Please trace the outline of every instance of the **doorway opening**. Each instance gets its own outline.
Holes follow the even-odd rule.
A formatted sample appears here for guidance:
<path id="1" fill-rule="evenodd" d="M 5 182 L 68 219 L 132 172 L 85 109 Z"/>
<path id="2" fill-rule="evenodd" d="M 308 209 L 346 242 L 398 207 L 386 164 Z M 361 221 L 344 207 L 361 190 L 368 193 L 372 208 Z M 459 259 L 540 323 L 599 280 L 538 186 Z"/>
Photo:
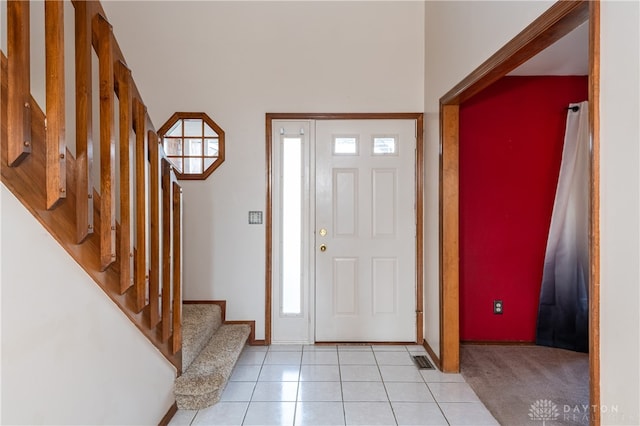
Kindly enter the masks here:
<path id="1" fill-rule="evenodd" d="M 599 204 L 599 172 L 598 168 L 599 148 L 599 91 L 599 2 L 578 1 L 574 2 L 558 2 L 495 54 L 440 99 L 441 148 L 440 169 L 440 267 L 440 290 L 441 294 L 440 313 L 440 364 L 444 372 L 458 372 L 460 367 L 459 257 L 459 113 L 461 104 L 587 21 L 589 25 L 589 131 L 592 143 L 590 175 L 590 240 L 589 321 L 590 325 L 589 342 L 589 370 L 590 406 L 599 407 L 599 252 L 599 224 L 598 220 Z M 593 410 L 592 422 L 599 425 L 599 410 Z"/>
<path id="2" fill-rule="evenodd" d="M 423 184 L 423 113 L 357 114 L 270 114 L 266 116 L 267 187 L 266 230 L 265 343 L 314 343 L 318 341 L 347 342 L 422 342 L 423 328 L 423 258 L 422 216 Z"/>

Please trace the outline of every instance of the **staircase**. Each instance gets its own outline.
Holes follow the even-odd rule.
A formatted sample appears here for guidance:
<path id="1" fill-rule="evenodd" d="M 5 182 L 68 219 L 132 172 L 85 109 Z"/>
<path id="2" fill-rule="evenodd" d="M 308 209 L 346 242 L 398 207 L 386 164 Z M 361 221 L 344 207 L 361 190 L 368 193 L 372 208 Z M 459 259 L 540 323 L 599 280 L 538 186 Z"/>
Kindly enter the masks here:
<path id="1" fill-rule="evenodd" d="M 30 2 L 11 0 L 5 3 L 7 11 L 7 55 L 0 51 L 1 73 L 1 94 L 0 141 L 2 148 L 1 182 L 9 189 L 116 304 L 160 352 L 180 371 L 181 367 L 181 222 L 182 192 L 170 163 L 166 158 L 138 90 L 99 2 L 73 1 L 74 20 L 64 22 L 65 2 L 58 0 L 44 2 L 44 27 L 46 107 L 44 111 L 31 94 Z M 75 59 L 75 85 L 65 88 L 65 59 L 68 55 Z M 75 98 L 75 129 L 66 128 L 65 103 Z M 75 40 L 64 40 L 64 24 L 75 26 Z M 92 123 L 94 104 L 95 98 L 100 119 Z M 68 134 L 74 134 L 75 146 L 67 146 Z M 93 53 L 98 57 L 98 69 L 92 69 Z"/>
<path id="2" fill-rule="evenodd" d="M 252 333 L 252 329 L 249 324 L 241 323 L 224 323 L 223 310 L 219 304 L 190 304 L 183 304 L 183 320 L 182 329 L 183 335 L 182 360 L 183 374 L 176 379 L 175 392 L 176 402 L 179 409 L 195 410 L 205 408 L 218 402 L 234 366 L 248 339 Z"/>
<path id="3" fill-rule="evenodd" d="M 182 191 L 173 169 L 165 154 L 131 74 L 99 2 L 73 1 L 75 40 L 64 40 L 64 1 L 58 0 L 44 1 L 46 74 L 46 107 L 44 111 L 31 95 L 30 56 L 30 24 L 30 1 L 10 0 L 5 3 L 7 10 L 7 53 L 0 52 L 0 131 L 2 183 L 10 190 L 151 342 L 176 367 L 175 395 L 177 406 L 182 409 L 201 409 L 218 401 L 237 359 L 248 339 L 254 343 L 254 321 L 225 321 L 225 303 L 220 301 L 182 304 Z M 68 54 L 75 58 L 75 86 L 64 87 L 65 59 Z M 75 98 L 75 129 L 65 129 L 65 99 Z M 75 134 L 75 146 L 67 146 L 66 134 Z M 98 68 L 91 70 L 93 53 L 98 57 Z M 94 114 L 93 99 L 98 99 L 99 114 Z"/>

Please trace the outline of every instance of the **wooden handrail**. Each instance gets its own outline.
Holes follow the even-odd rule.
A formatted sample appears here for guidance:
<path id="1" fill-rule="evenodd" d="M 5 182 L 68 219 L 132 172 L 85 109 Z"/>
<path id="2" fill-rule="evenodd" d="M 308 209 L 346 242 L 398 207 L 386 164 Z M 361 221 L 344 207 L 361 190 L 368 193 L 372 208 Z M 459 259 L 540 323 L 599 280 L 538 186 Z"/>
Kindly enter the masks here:
<path id="1" fill-rule="evenodd" d="M 133 78 L 99 2 L 72 1 L 75 8 L 75 84 L 65 89 L 64 66 L 65 50 L 63 1 L 52 0 L 45 3 L 46 115 L 30 95 L 30 52 L 29 1 L 8 0 L 8 56 L 1 55 L 2 104 L 0 122 L 8 124 L 2 130 L 2 162 L 10 167 L 1 167 L 2 181 L 23 203 L 138 327 L 177 368 L 181 371 L 182 257 L 182 195 L 175 173 L 165 155 Z M 76 96 L 76 125 L 74 129 L 65 129 L 65 100 L 67 96 Z M 99 139 L 93 139 L 93 108 L 92 97 L 94 92 L 99 92 Z M 100 178 L 97 191 L 94 187 L 93 152 L 100 152 Z M 75 153 L 66 149 L 66 135 L 75 130 Z M 98 55 L 98 70 L 92 70 L 93 51 Z M 96 71 L 99 88 L 93 88 Z"/>

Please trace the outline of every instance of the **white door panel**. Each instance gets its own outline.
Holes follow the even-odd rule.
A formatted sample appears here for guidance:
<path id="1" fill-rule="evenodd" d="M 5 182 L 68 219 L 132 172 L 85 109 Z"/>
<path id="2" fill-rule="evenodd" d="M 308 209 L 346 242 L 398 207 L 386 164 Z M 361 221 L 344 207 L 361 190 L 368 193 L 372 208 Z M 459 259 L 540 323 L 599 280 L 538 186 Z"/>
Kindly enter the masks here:
<path id="1" fill-rule="evenodd" d="M 415 299 L 415 120 L 325 120 L 316 122 L 315 179 L 316 200 L 315 211 L 315 299 L 316 341 L 414 341 L 416 328 Z"/>

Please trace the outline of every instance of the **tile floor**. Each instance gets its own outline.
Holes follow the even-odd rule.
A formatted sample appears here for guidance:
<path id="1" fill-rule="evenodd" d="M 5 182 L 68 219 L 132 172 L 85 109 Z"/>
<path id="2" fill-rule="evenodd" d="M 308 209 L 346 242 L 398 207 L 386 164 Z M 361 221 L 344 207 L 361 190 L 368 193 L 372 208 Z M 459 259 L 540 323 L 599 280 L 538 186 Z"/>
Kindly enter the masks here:
<path id="1" fill-rule="evenodd" d="M 427 425 L 494 425 L 498 424 L 460 374 L 443 374 L 436 370 L 418 370 L 410 356 L 414 354 L 427 355 L 420 345 L 348 346 L 274 345 L 269 347 L 245 347 L 218 404 L 203 410 L 178 410 L 170 425 Z"/>

